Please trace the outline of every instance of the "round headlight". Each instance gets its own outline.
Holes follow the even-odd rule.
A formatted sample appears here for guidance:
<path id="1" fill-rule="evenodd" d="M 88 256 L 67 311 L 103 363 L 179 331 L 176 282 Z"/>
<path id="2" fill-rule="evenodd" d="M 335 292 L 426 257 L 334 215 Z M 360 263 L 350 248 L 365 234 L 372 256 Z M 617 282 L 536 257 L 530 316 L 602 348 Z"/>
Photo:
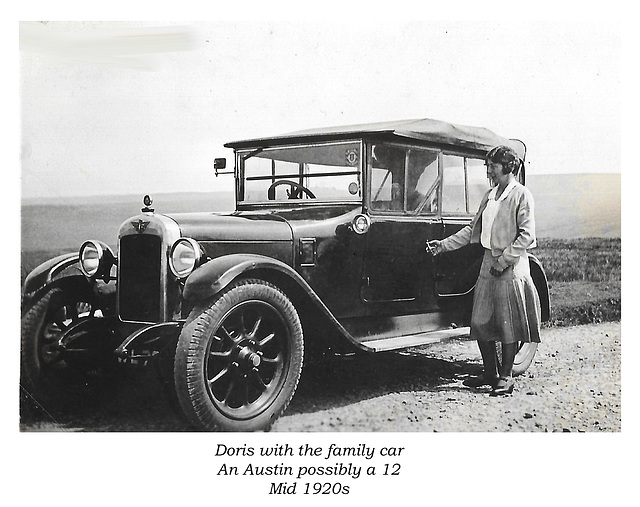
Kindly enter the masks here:
<path id="1" fill-rule="evenodd" d="M 108 246 L 98 241 L 91 240 L 84 243 L 81 247 L 79 252 L 80 264 L 81 269 L 85 276 L 92 278 L 108 275 L 112 266 L 115 261 L 115 257 Z"/>
<path id="2" fill-rule="evenodd" d="M 171 250 L 169 266 L 171 270 L 176 277 L 180 278 L 184 278 L 190 274 L 200 263 L 203 255 L 200 246 L 195 240 L 188 238 L 182 238 L 175 242 Z"/>

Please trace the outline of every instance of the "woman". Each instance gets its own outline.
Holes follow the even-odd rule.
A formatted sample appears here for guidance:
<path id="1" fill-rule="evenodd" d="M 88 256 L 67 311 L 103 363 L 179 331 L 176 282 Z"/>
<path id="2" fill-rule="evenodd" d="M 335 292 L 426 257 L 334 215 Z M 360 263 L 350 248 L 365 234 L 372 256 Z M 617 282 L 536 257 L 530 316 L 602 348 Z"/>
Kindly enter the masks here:
<path id="1" fill-rule="evenodd" d="M 443 240 L 429 241 L 427 248 L 435 255 L 457 249 L 470 243 L 481 243 L 485 250 L 478 280 L 475 288 L 471 324 L 471 338 L 477 340 L 483 361 L 484 371 L 481 376 L 469 379 L 465 384 L 474 387 L 492 385 L 492 395 L 510 394 L 514 387 L 512 372 L 518 342 L 540 342 L 540 302 L 530 274 L 527 249 L 535 246 L 534 202 L 530 191 L 516 180 L 515 176 L 521 163 L 515 151 L 505 146 L 498 146 L 489 151 L 485 160 L 487 174 L 492 187 L 483 198 L 478 211 L 471 224 Z M 502 362 L 498 368 L 495 341 L 502 342 Z"/>

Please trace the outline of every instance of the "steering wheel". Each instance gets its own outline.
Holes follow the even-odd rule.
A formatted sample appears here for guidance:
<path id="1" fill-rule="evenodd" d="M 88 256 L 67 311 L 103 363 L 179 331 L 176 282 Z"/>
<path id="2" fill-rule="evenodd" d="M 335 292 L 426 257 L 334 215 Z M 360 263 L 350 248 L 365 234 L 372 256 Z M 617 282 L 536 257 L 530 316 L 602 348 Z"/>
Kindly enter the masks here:
<path id="1" fill-rule="evenodd" d="M 268 189 L 268 200 L 275 200 L 276 187 L 283 185 L 288 185 L 292 188 L 287 193 L 289 199 L 300 199 L 303 193 L 309 197 L 314 199 L 317 197 L 309 189 L 302 185 L 294 181 L 288 180 L 282 179 L 284 180 L 279 180 L 270 185 Z"/>

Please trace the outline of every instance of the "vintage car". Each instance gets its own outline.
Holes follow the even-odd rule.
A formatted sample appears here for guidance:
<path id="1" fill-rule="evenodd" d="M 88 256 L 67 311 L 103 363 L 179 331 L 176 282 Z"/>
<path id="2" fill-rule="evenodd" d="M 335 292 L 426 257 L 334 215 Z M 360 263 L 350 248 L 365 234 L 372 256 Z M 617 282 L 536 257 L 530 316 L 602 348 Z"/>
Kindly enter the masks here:
<path id="1" fill-rule="evenodd" d="M 225 158 L 215 160 L 215 174 L 235 174 L 236 211 L 169 214 L 156 212 L 148 195 L 140 214 L 125 221 L 118 230 L 117 254 L 101 241 L 86 241 L 77 251 L 44 263 L 27 276 L 23 291 L 21 382 L 35 397 L 56 389 L 111 360 L 138 365 L 154 364 L 171 385 L 182 410 L 196 429 L 237 431 L 268 430 L 292 400 L 305 362 L 328 353 L 383 352 L 418 346 L 468 332 L 471 301 L 482 253 L 476 244 L 434 258 L 426 249 L 427 240 L 444 238 L 469 224 L 488 185 L 483 157 L 496 144 L 513 147 L 523 160 L 517 178 L 524 184 L 525 145 L 482 128 L 463 126 L 427 119 L 300 131 L 285 135 L 227 143 L 235 152 L 235 170 L 225 170 Z M 531 272 L 541 300 L 543 321 L 549 318 L 549 297 L 545 274 L 537 258 L 530 256 Z M 520 344 L 514 371 L 521 374 L 531 363 L 538 344 Z"/>

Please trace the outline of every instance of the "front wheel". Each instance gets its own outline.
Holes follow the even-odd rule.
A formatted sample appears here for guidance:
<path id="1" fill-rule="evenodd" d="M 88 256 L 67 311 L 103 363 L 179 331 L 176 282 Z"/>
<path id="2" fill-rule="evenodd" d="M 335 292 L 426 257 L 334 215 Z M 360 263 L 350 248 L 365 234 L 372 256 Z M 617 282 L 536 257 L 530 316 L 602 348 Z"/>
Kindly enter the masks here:
<path id="1" fill-rule="evenodd" d="M 297 387 L 303 365 L 303 335 L 300 320 L 292 303 L 276 286 L 261 280 L 242 280 L 233 284 L 210 303 L 194 308 L 178 340 L 174 369 L 174 380 L 179 403 L 192 424 L 206 430 L 239 431 L 268 430 L 287 407 Z"/>

